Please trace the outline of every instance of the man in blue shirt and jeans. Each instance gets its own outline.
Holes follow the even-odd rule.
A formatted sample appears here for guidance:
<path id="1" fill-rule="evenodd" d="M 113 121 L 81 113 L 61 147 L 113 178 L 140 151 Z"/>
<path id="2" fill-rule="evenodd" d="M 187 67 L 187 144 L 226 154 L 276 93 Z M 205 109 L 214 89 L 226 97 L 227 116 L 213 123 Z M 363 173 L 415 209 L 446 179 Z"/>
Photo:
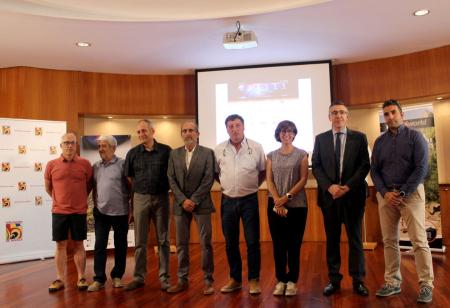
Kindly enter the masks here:
<path id="1" fill-rule="evenodd" d="M 130 195 L 128 183 L 124 173 L 124 159 L 116 156 L 115 151 L 117 147 L 117 141 L 112 135 L 102 135 L 97 140 L 98 149 L 101 160 L 96 162 L 93 166 L 93 177 L 94 181 L 93 190 L 95 229 L 94 270 L 95 274 L 94 281 L 88 288 L 89 292 L 98 291 L 104 287 L 107 278 L 105 272 L 107 257 L 107 247 L 110 229 L 112 228 L 114 232 L 114 266 L 111 272 L 112 284 L 113 288 L 119 288 L 123 286 L 121 279 L 125 272 L 127 251 L 128 218 L 129 198 Z"/>
<path id="2" fill-rule="evenodd" d="M 400 269 L 399 231 L 399 222 L 401 217 L 404 219 L 413 248 L 419 280 L 420 291 L 416 302 L 427 303 L 432 301 L 433 277 L 432 257 L 428 243 L 425 227 L 425 196 L 423 183 L 428 171 L 428 144 L 421 133 L 408 127 L 403 124 L 403 113 L 400 104 L 394 100 L 389 100 L 383 103 L 383 113 L 388 129 L 385 133 L 378 137 L 373 147 L 371 174 L 374 183 L 378 192 L 377 197 L 379 208 L 380 222 L 384 245 L 385 269 L 385 285 L 375 293 L 380 297 L 387 297 L 401 292 L 400 285 L 402 281 Z"/>

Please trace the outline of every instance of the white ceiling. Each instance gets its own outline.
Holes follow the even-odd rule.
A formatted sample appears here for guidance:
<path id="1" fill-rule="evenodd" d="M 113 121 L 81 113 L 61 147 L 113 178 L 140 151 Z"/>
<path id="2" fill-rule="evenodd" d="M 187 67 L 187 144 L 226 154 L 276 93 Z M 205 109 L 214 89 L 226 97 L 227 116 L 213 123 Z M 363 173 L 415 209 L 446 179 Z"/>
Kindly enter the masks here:
<path id="1" fill-rule="evenodd" d="M 24 66 L 70 70 L 141 74 L 177 74 L 192 73 L 194 69 L 229 66 L 336 59 L 337 63 L 346 63 L 398 55 L 443 46 L 450 44 L 450 0 L 333 0 L 239 0 L 218 1 L 210 0 L 124 0 L 28 0 L 22 1 L 0 0 L 0 67 Z M 245 50 L 225 50 L 222 45 L 223 34 L 235 30 L 236 19 L 240 21 L 244 30 L 254 30 L 258 39 L 258 48 Z M 423 7 L 432 11 L 428 16 L 414 17 L 412 12 Z M 86 41 L 92 43 L 91 48 L 80 48 L 75 46 L 76 41 Z"/>

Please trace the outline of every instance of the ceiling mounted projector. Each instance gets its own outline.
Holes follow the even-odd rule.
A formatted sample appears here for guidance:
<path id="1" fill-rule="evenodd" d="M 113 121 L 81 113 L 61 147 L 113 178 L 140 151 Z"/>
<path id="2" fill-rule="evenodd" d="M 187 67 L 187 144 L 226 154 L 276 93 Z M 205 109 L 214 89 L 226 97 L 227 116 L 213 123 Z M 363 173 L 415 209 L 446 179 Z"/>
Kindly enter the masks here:
<path id="1" fill-rule="evenodd" d="M 257 47 L 257 41 L 255 33 L 252 31 L 240 31 L 240 23 L 238 20 L 236 23 L 237 28 L 237 32 L 228 32 L 224 34 L 223 41 L 223 45 L 225 49 L 244 49 Z"/>

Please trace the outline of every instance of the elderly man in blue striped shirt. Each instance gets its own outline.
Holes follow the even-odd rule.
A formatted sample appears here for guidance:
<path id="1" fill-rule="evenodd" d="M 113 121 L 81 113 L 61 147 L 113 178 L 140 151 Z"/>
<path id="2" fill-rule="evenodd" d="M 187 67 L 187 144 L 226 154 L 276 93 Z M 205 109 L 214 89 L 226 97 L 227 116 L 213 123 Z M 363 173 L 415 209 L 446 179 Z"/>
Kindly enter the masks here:
<path id="1" fill-rule="evenodd" d="M 124 173 L 124 159 L 116 156 L 115 152 L 117 145 L 117 141 L 113 136 L 107 135 L 102 135 L 97 140 L 98 149 L 101 160 L 97 162 L 93 165 L 93 176 L 94 180 L 93 193 L 94 206 L 95 232 L 94 265 L 94 282 L 88 287 L 88 291 L 93 292 L 104 288 L 106 277 L 105 271 L 107 255 L 107 245 L 111 226 L 114 232 L 115 262 L 114 266 L 111 272 L 112 284 L 113 288 L 119 288 L 123 286 L 121 280 L 124 273 L 126 265 L 127 245 L 128 221 L 129 197 L 130 196 L 128 182 Z"/>

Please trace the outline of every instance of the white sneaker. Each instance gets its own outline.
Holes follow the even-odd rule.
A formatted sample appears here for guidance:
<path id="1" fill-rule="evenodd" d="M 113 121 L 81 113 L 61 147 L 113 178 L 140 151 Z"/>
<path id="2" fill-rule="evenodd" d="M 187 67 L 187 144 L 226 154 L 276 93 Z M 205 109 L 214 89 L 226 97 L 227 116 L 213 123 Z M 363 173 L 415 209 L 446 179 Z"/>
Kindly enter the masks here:
<path id="1" fill-rule="evenodd" d="M 277 296 L 281 296 L 284 295 L 285 290 L 286 286 L 286 284 L 282 282 L 278 282 L 275 287 L 274 292 L 273 290 L 273 295 Z"/>
<path id="2" fill-rule="evenodd" d="M 297 288 L 295 283 L 289 281 L 286 286 L 285 295 L 288 296 L 295 296 L 297 293 Z"/>

